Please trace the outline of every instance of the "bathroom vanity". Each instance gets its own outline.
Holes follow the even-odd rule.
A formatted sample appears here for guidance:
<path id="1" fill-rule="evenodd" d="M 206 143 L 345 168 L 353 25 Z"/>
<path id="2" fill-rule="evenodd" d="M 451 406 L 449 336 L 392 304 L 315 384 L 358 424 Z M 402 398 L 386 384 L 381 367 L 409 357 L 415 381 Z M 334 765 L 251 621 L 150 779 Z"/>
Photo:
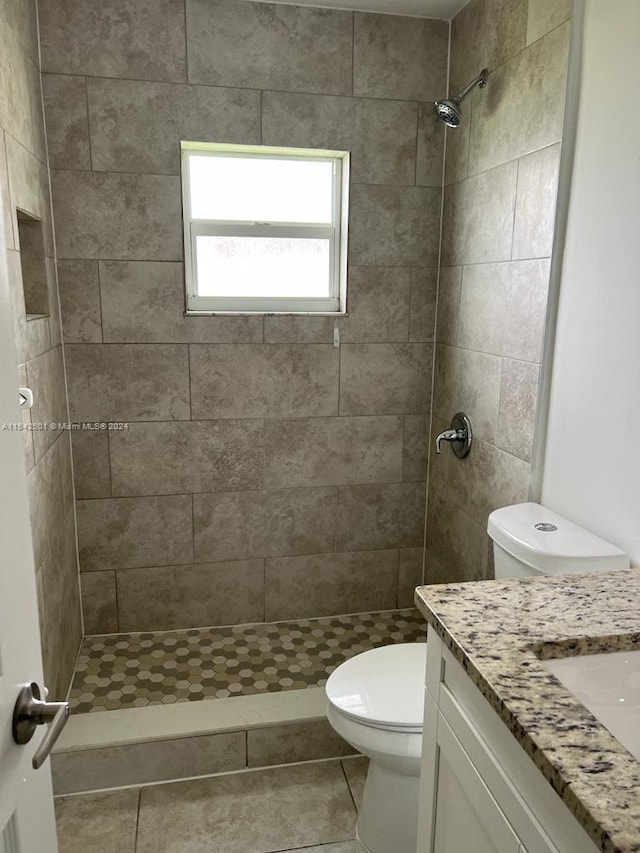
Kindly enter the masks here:
<path id="1" fill-rule="evenodd" d="M 637 853 L 640 849 L 640 763 L 555 675 L 546 661 L 582 655 L 630 651 L 640 647 L 640 618 L 636 604 L 640 591 L 640 571 L 632 570 L 603 573 L 420 587 L 415 599 L 428 624 L 425 713 L 418 841 L 418 853 L 590 853 Z"/>

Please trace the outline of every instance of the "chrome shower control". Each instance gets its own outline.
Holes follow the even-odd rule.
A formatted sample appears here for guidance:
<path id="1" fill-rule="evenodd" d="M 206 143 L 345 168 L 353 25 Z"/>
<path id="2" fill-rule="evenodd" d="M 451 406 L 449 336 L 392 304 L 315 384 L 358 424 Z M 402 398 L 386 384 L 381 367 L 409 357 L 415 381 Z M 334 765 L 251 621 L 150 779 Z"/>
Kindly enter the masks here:
<path id="1" fill-rule="evenodd" d="M 454 453 L 459 458 L 464 458 L 470 453 L 473 437 L 473 433 L 470 420 L 464 412 L 457 412 L 452 419 L 450 429 L 444 431 L 437 436 L 435 440 L 437 454 L 441 454 L 441 445 L 443 441 L 449 442 Z"/>

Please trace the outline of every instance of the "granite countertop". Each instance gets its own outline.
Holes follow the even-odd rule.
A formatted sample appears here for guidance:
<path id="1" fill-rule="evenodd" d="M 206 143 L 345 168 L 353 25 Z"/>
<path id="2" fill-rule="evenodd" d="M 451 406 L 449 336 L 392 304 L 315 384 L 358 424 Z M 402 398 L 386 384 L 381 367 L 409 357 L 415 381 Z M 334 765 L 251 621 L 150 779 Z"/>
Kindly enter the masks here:
<path id="1" fill-rule="evenodd" d="M 426 586 L 417 588 L 415 599 L 419 609 L 603 853 L 640 853 L 640 764 L 578 700 L 546 669 L 541 660 L 566 656 L 640 648 L 640 569 L 611 572 Z"/>

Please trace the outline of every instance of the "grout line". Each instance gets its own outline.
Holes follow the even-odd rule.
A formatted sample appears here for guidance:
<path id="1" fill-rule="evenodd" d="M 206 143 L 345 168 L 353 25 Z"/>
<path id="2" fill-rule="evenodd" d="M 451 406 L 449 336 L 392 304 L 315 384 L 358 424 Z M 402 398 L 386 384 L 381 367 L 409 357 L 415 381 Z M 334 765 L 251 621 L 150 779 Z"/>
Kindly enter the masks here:
<path id="1" fill-rule="evenodd" d="M 87 76 L 84 77 L 85 102 L 87 113 L 87 131 L 88 137 L 87 137 L 89 152 L 89 169 L 84 171 L 93 171 L 94 167 L 93 158 L 93 154 L 92 147 L 93 149 L 90 113 Z"/>
<path id="2" fill-rule="evenodd" d="M 142 793 L 142 789 L 140 786 L 138 790 L 135 832 L 134 833 L 134 848 L 133 853 L 137 853 L 139 837 L 140 821 L 141 799 Z"/>
<path id="3" fill-rule="evenodd" d="M 358 813 L 358 810 L 355 799 L 354 794 L 352 789 L 342 760 L 340 760 L 340 765 L 349 794 L 357 817 Z"/>

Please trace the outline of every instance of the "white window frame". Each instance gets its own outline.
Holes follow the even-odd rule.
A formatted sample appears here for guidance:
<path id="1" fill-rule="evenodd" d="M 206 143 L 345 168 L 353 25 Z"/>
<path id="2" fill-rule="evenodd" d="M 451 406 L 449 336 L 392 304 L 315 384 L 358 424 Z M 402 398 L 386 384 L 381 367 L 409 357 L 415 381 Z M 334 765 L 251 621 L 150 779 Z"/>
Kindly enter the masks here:
<path id="1" fill-rule="evenodd" d="M 181 141 L 181 160 L 186 292 L 186 315 L 219 314 L 285 314 L 342 315 L 346 313 L 348 199 L 350 152 L 319 149 L 308 149 L 192 142 Z M 221 156 L 228 157 L 250 157 L 254 159 L 298 159 L 313 161 L 330 161 L 333 165 L 333 207 L 331 224 L 247 222 L 191 218 L 190 177 L 190 156 Z M 197 293 L 197 265 L 196 238 L 203 235 L 315 238 L 324 237 L 330 240 L 330 294 L 328 298 L 306 297 L 226 297 L 202 296 Z"/>

